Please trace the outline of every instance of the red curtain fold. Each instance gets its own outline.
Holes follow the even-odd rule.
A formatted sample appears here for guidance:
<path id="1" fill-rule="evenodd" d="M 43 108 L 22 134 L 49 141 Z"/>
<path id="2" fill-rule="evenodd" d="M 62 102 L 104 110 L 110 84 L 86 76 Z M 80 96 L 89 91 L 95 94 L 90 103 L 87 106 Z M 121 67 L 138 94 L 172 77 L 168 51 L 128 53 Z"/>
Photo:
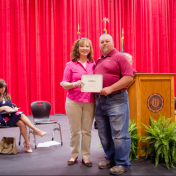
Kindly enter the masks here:
<path id="1" fill-rule="evenodd" d="M 29 115 L 29 91 L 30 87 L 29 80 L 29 0 L 24 1 L 22 0 L 10 1 L 12 0 L 0 0 L 0 40 L 1 38 L 0 47 L 0 62 L 1 66 L 0 77 L 6 81 L 8 85 L 8 90 L 11 95 L 13 102 L 15 103 L 23 110 Z"/>
<path id="2" fill-rule="evenodd" d="M 133 57 L 133 66 L 138 72 L 161 73 L 176 73 L 176 52 L 176 20 L 176 3 L 172 0 L 79 0 L 0 0 L 0 59 L 1 67 L 0 78 L 4 78 L 8 85 L 8 90 L 12 97 L 12 101 L 28 115 L 31 114 L 30 105 L 33 101 L 42 100 L 50 102 L 52 106 L 51 114 L 60 113 L 65 113 L 64 103 L 67 91 L 63 90 L 60 84 L 62 80 L 65 65 L 70 59 L 70 53 L 73 43 L 77 38 L 78 23 L 80 27 L 81 37 L 87 37 L 92 41 L 95 61 L 101 54 L 99 47 L 99 37 L 103 32 L 104 27 L 103 18 L 105 17 L 109 18 L 109 23 L 106 24 L 108 33 L 113 36 L 115 48 L 120 51 L 120 44 L 122 29 L 124 29 L 124 40 L 125 52 L 130 53 Z"/>

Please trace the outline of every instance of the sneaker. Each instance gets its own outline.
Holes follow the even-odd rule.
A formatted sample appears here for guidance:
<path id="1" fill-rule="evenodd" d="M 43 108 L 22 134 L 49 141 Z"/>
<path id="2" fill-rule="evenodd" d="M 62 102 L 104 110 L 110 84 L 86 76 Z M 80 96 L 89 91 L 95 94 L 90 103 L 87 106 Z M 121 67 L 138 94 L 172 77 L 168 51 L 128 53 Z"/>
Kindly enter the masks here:
<path id="1" fill-rule="evenodd" d="M 99 163 L 99 168 L 102 169 L 108 169 L 112 166 L 112 162 L 110 160 L 106 160 L 104 161 Z"/>
<path id="2" fill-rule="evenodd" d="M 118 165 L 114 166 L 114 167 L 110 169 L 110 173 L 114 175 L 119 175 L 124 173 L 128 171 L 128 169 L 126 169 L 122 166 L 121 165 Z"/>

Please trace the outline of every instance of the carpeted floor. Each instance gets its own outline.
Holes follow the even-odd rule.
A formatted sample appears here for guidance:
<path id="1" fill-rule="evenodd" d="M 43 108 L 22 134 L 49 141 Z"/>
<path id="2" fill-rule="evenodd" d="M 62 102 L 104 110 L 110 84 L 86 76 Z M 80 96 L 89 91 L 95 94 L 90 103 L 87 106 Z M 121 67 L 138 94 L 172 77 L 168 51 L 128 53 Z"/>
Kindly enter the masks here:
<path id="1" fill-rule="evenodd" d="M 80 154 L 78 161 L 75 165 L 71 166 L 67 166 L 67 162 L 70 158 L 69 137 L 69 125 L 67 116 L 58 114 L 53 116 L 52 114 L 51 119 L 55 119 L 59 121 L 61 125 L 63 141 L 63 146 L 59 145 L 56 145 L 48 147 L 41 147 L 36 150 L 33 147 L 33 137 L 31 134 L 31 145 L 33 149 L 33 153 L 26 153 L 22 145 L 21 146 L 17 146 L 19 153 L 15 155 L 0 155 L 0 175 L 109 175 L 109 170 L 102 170 L 98 169 L 98 163 L 104 160 L 104 152 L 99 146 L 100 141 L 98 135 L 98 131 L 92 127 L 92 132 L 91 155 L 90 160 L 93 164 L 93 168 L 88 168 L 81 163 L 82 158 Z M 132 160 L 131 163 L 132 165 L 130 170 L 122 175 L 176 175 L 176 169 L 172 169 L 168 170 L 165 164 L 159 164 L 156 169 L 153 162 L 141 158 L 138 160 Z M 41 143 L 51 141 L 52 135 L 52 129 L 53 125 L 41 125 L 37 127 L 48 133 L 43 137 L 37 137 L 37 143 Z M 19 135 L 19 129 L 15 127 L 16 128 L 0 129 L 0 140 L 3 136 L 10 137 L 15 137 L 18 145 Z M 55 141 L 60 142 L 59 132 L 55 131 Z M 33 121 L 31 116 L 29 116 L 29 120 Z M 22 138 L 21 145 L 23 142 Z"/>

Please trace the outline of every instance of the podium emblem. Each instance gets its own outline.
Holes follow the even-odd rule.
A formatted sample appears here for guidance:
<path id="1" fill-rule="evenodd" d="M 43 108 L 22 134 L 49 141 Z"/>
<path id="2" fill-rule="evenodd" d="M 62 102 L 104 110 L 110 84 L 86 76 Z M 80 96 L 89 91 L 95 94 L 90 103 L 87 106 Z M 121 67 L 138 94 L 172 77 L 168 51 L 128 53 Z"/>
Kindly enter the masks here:
<path id="1" fill-rule="evenodd" d="M 160 112 L 163 108 L 164 104 L 164 100 L 162 96 L 161 95 L 157 93 L 154 93 L 150 95 L 147 100 L 147 106 L 150 111 L 154 113 Z"/>

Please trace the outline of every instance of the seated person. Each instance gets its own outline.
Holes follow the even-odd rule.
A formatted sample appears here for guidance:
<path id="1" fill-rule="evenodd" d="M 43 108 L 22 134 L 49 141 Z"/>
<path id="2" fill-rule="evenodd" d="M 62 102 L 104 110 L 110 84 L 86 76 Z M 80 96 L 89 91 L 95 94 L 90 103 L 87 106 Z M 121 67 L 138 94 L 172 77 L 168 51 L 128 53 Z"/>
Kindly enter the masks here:
<path id="1" fill-rule="evenodd" d="M 133 62 L 132 57 L 130 54 L 126 53 L 124 53 L 128 59 L 131 65 L 132 65 Z M 136 71 L 137 72 L 134 68 L 133 71 L 133 75 Z"/>
<path id="2" fill-rule="evenodd" d="M 23 144 L 26 149 L 27 152 L 30 153 L 32 152 L 28 138 L 28 134 L 26 126 L 27 126 L 32 129 L 35 135 L 44 136 L 46 133 L 33 126 L 33 125 L 27 117 L 20 111 L 17 110 L 20 109 L 16 107 L 14 108 L 12 104 L 10 95 L 8 94 L 7 93 L 7 87 L 6 82 L 2 79 L 0 79 L 0 123 L 11 127 L 15 125 L 16 125 L 20 128 L 20 132 L 24 139 L 25 140 Z M 5 112 L 10 112 L 9 114 L 1 114 Z M 13 111 L 15 112 L 12 112 Z"/>

